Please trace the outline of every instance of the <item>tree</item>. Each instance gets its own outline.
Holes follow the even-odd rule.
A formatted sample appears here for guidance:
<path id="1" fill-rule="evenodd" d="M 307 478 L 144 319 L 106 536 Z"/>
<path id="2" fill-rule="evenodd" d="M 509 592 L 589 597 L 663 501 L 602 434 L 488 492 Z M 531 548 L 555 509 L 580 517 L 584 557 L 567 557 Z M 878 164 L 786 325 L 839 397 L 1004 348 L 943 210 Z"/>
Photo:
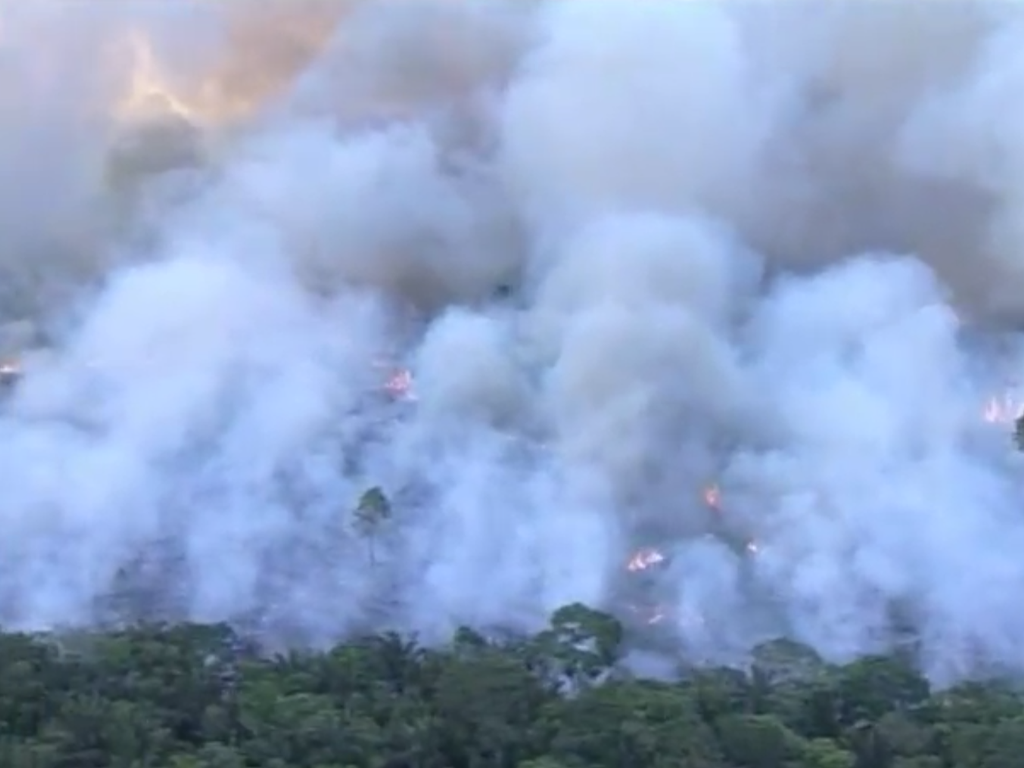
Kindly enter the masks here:
<path id="1" fill-rule="evenodd" d="M 799 757 L 803 747 L 803 741 L 772 715 L 730 714 L 719 719 L 716 724 L 716 730 L 725 755 L 733 764 L 747 768 L 782 768 L 788 761 Z"/>
<path id="2" fill-rule="evenodd" d="M 368 548 L 368 557 L 371 565 L 376 565 L 376 541 L 382 524 L 391 517 L 392 510 L 390 501 L 380 487 L 374 486 L 365 491 L 360 498 L 354 512 L 357 529 L 366 541 Z"/>
<path id="3" fill-rule="evenodd" d="M 617 768 L 621 766 L 650 766 L 660 768 L 717 768 L 722 765 L 720 749 L 713 731 L 701 718 L 694 699 L 685 687 L 651 681 L 617 681 L 586 689 L 574 697 L 555 699 L 547 708 L 544 718 L 551 734 L 548 754 L 570 765 L 584 765 L 596 768 Z"/>
<path id="4" fill-rule="evenodd" d="M 528 670 L 522 658 L 493 647 L 467 657 L 449 657 L 441 667 L 437 679 L 432 683 L 434 708 L 438 715 L 439 732 L 446 746 L 445 751 L 456 765 L 514 765 L 536 753 L 543 743 L 543 728 L 539 723 L 542 710 L 554 698 L 549 690 Z"/>
<path id="5" fill-rule="evenodd" d="M 821 738 L 815 738 L 804 743 L 801 756 L 797 764 L 805 768 L 853 768 L 856 764 L 856 756 L 832 740 Z"/>
<path id="6" fill-rule="evenodd" d="M 1017 768 L 1024 753 L 1024 700 L 1019 689 L 1005 681 L 976 681 L 933 693 L 905 654 L 866 657 L 844 665 L 828 665 L 800 645 L 779 641 L 757 649 L 751 668 L 698 668 L 673 680 L 652 681 L 620 673 L 624 632 L 615 617 L 575 603 L 553 613 L 548 627 L 535 635 L 493 636 L 462 627 L 448 644 L 424 648 L 414 638 L 392 632 L 351 638 L 323 652 L 292 650 L 275 657 L 260 655 L 225 625 L 151 624 L 112 630 L 41 636 L 0 632 L 0 765 L 16 768 L 294 768 L 811 768 Z M 223 695 L 227 673 L 233 681 L 230 698 Z"/>
<path id="7" fill-rule="evenodd" d="M 933 715 L 937 721 L 985 724 L 994 724 L 1002 720 L 1014 718 L 1024 709 L 1024 699 L 1020 690 L 1005 682 L 998 680 L 964 682 L 939 693 L 933 699 Z"/>
<path id="8" fill-rule="evenodd" d="M 883 743 L 886 753 L 897 756 L 912 757 L 927 754 L 933 750 L 936 739 L 934 729 L 928 724 L 917 720 L 909 712 L 893 711 L 882 716 L 874 726 L 876 736 Z"/>
<path id="9" fill-rule="evenodd" d="M 545 672 L 549 682 L 555 683 L 560 679 L 572 686 L 588 685 L 597 681 L 615 665 L 619 659 L 624 635 L 623 625 L 613 616 L 576 603 L 558 609 L 552 616 L 548 628 L 535 637 L 534 650 L 545 663 Z"/>
<path id="10" fill-rule="evenodd" d="M 1021 765 L 1021 756 L 1024 752 L 1024 713 L 1019 713 L 1016 717 L 1005 718 L 994 724 L 982 724 L 953 722 L 947 729 L 945 741 L 945 756 L 948 764 L 961 768 L 1014 768 Z"/>
<path id="11" fill-rule="evenodd" d="M 925 702 L 931 696 L 928 682 L 913 666 L 910 660 L 901 654 L 887 656 L 870 656 L 859 659 L 836 671 L 836 688 L 840 701 L 840 718 L 845 725 L 852 725 L 860 721 L 876 721 L 890 711 L 899 710 L 905 711 Z"/>
<path id="12" fill-rule="evenodd" d="M 781 638 L 758 645 L 753 651 L 753 669 L 774 683 L 790 680 L 803 681 L 821 677 L 829 672 L 826 664 L 813 649 L 789 639 Z"/>
<path id="13" fill-rule="evenodd" d="M 565 764 L 552 757 L 545 756 L 538 758 L 529 760 L 519 763 L 516 768 L 569 768 Z"/>

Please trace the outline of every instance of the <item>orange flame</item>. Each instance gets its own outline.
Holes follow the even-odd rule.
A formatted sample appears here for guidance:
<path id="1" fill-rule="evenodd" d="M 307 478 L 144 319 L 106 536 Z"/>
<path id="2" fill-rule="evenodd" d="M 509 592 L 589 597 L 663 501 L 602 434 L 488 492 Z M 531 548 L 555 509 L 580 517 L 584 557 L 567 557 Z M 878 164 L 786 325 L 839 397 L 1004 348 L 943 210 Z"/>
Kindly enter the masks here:
<path id="1" fill-rule="evenodd" d="M 721 492 L 719 486 L 716 484 L 711 484 L 704 490 L 703 495 L 704 500 L 708 507 L 718 512 L 721 512 Z"/>
<path id="2" fill-rule="evenodd" d="M 384 390 L 391 395 L 397 398 L 412 400 L 416 400 L 416 396 L 413 390 L 414 380 L 411 372 L 407 369 L 399 369 L 386 380 L 383 386 Z"/>
<path id="3" fill-rule="evenodd" d="M 126 94 L 114 111 L 121 121 L 175 116 L 199 127 L 211 127 L 244 119 L 275 95 L 283 91 L 330 41 L 342 19 L 354 4 L 345 0 L 341 2 L 310 4 L 284 3 L 255 12 L 246 5 L 228 13 L 224 50 L 201 76 L 172 84 L 166 64 L 159 61 L 151 38 L 142 29 L 130 28 L 122 40 L 127 49 L 129 77 Z"/>
<path id="4" fill-rule="evenodd" d="M 653 548 L 643 548 L 633 553 L 626 565 L 627 569 L 631 572 L 637 572 L 646 570 L 665 561 L 665 555 L 658 550 Z"/>

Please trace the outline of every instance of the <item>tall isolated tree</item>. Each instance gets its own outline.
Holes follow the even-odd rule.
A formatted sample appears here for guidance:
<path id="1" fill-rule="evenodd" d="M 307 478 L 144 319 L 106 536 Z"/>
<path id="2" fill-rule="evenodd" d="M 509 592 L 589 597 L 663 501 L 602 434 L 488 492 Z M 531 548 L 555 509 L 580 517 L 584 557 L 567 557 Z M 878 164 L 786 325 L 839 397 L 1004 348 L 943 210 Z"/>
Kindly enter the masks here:
<path id="1" fill-rule="evenodd" d="M 373 486 L 363 493 L 354 511 L 355 522 L 357 530 L 367 543 L 369 560 L 372 567 L 376 563 L 376 541 L 382 525 L 391 517 L 392 507 L 389 499 L 379 486 Z"/>

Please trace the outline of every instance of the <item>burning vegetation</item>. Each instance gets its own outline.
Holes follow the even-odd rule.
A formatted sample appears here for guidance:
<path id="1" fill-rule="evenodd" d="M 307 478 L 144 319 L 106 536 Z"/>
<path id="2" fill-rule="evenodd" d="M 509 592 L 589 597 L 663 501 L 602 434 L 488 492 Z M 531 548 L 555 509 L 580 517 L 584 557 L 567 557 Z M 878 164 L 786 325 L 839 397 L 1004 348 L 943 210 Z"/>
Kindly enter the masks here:
<path id="1" fill-rule="evenodd" d="M 981 419 L 984 423 L 1004 427 L 1012 427 L 1015 442 L 1018 449 L 1024 451 L 1024 401 L 1015 390 L 1009 389 L 1001 394 L 991 396 L 985 403 L 981 413 Z M 670 558 L 665 551 L 655 546 L 644 546 L 634 551 L 627 560 L 624 570 L 633 575 L 650 573 L 669 564 Z M 673 609 L 663 603 L 642 600 L 628 605 L 628 613 L 647 625 L 655 625 L 674 615 Z M 722 489 L 717 482 L 712 482 L 703 488 L 701 495 L 704 505 L 723 521 L 725 514 Z M 740 555 L 751 557 L 760 554 L 760 545 L 755 538 L 745 538 L 738 550 Z M 728 541 L 735 537 L 727 533 L 721 537 Z M 694 617 L 698 622 L 703 620 L 699 617 Z"/>
<path id="2" fill-rule="evenodd" d="M 387 366 L 378 363 L 377 368 L 383 367 L 388 371 L 382 385 L 383 392 L 396 400 L 413 401 L 417 399 L 414 389 L 414 380 L 412 372 L 408 368 Z"/>
<path id="3" fill-rule="evenodd" d="M 651 626 L 659 624 L 670 618 L 674 618 L 681 621 L 684 617 L 672 606 L 653 596 L 658 586 L 648 580 L 640 591 L 644 592 L 626 604 L 628 613 L 644 624 Z M 716 536 L 724 541 L 742 557 L 755 556 L 759 550 L 758 544 L 754 539 L 741 537 L 742 545 L 737 546 L 734 542 L 736 536 L 728 530 L 723 517 L 722 492 L 718 483 L 709 483 L 701 492 L 700 497 L 707 509 L 713 512 L 721 524 L 721 530 Z M 633 576 L 655 574 L 659 569 L 669 567 L 671 559 L 665 550 L 655 546 L 644 546 L 632 552 L 625 565 L 626 572 Z M 703 623 L 703 617 L 687 614 L 685 620 L 689 623 Z"/>
<path id="4" fill-rule="evenodd" d="M 153 40 L 142 29 L 128 29 L 118 46 L 119 54 L 128 63 L 124 92 L 113 112 L 115 132 L 133 140 L 117 146 L 111 154 L 112 176 L 121 180 L 150 175 L 167 169 L 207 161 L 207 138 L 236 127 L 259 113 L 324 44 L 337 19 L 326 19 L 313 9 L 308 15 L 289 12 L 269 20 L 263 15 L 258 26 L 241 24 L 232 30 L 227 54 L 201 76 L 183 82 L 172 77 L 156 51 Z M 712 537 L 723 542 L 741 559 L 759 555 L 761 546 L 737 515 L 730 515 L 718 482 L 711 482 L 696 495 L 710 513 Z M 374 378 L 369 387 L 375 395 L 402 402 L 418 402 L 413 372 L 389 359 L 368 362 Z M 1010 392 L 987 399 L 981 412 L 983 422 L 1003 427 L 1013 425 L 1018 443 L 1024 449 L 1024 400 Z M 363 532 L 370 538 L 370 560 L 377 558 L 372 539 L 391 514 L 390 502 L 376 487 L 360 501 L 358 513 Z M 630 554 L 624 566 L 627 575 L 645 574 L 654 578 L 629 580 L 641 582 L 654 581 L 661 570 L 671 566 L 671 552 L 657 546 L 644 546 Z M 629 610 L 647 624 L 659 624 L 667 618 L 681 620 L 677 611 L 657 600 L 639 600 L 629 604 Z M 20 350 L 0 358 L 0 384 L 5 390 L 17 385 L 31 370 Z M 329 13 L 337 15 L 343 4 L 335 3 Z"/>
<path id="5" fill-rule="evenodd" d="M 351 4 L 344 2 L 310 4 L 299 10 L 293 4 L 271 3 L 258 15 L 243 9 L 225 9 L 226 33 L 222 52 L 200 76 L 190 78 L 172 77 L 157 53 L 153 38 L 141 28 L 129 28 L 115 47 L 117 60 L 127 62 L 125 94 L 116 106 L 115 115 L 120 123 L 129 123 L 173 117 L 200 128 L 217 128 L 237 123 L 249 118 L 287 87 L 295 77 L 324 47 Z"/>
<path id="6" fill-rule="evenodd" d="M 300 11 L 291 5 L 271 6 L 259 14 L 222 8 L 226 18 L 226 41 L 221 54 L 197 74 L 186 76 L 163 60 L 153 37 L 141 27 L 127 27 L 107 51 L 117 72 L 123 72 L 122 93 L 113 105 L 107 176 L 111 191 L 129 199 L 144 179 L 176 169 L 206 165 L 216 156 L 217 145 L 254 118 L 281 93 L 323 48 L 349 4 L 342 2 L 312 4 Z"/>
<path id="7" fill-rule="evenodd" d="M 633 553 L 628 562 L 626 567 L 628 571 L 633 572 L 645 571 L 654 566 L 665 562 L 666 558 L 664 554 L 655 548 L 643 548 Z"/>

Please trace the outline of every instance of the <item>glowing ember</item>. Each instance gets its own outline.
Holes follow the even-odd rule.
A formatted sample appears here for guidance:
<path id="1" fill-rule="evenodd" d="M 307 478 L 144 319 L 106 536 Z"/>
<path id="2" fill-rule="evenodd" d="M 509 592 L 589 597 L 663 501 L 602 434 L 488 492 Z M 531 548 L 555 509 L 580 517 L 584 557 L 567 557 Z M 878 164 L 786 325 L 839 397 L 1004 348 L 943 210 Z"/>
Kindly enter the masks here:
<path id="1" fill-rule="evenodd" d="M 984 407 L 982 415 L 983 420 L 990 424 L 1012 424 L 1024 414 L 1024 403 L 1011 392 L 1007 392 L 1000 396 L 993 396 L 989 398 Z"/>
<path id="2" fill-rule="evenodd" d="M 387 379 L 383 386 L 384 390 L 393 396 L 399 398 L 411 400 L 416 399 L 413 390 L 414 381 L 411 372 L 406 369 L 400 369 Z"/>
<path id="3" fill-rule="evenodd" d="M 643 548 L 634 553 L 629 560 L 626 567 L 631 572 L 639 572 L 650 568 L 665 561 L 665 556 L 659 551 L 653 548 Z"/>
<path id="4" fill-rule="evenodd" d="M 705 503 L 712 509 L 719 512 L 721 511 L 721 492 L 719 486 L 716 484 L 712 484 L 705 489 L 703 494 Z"/>

